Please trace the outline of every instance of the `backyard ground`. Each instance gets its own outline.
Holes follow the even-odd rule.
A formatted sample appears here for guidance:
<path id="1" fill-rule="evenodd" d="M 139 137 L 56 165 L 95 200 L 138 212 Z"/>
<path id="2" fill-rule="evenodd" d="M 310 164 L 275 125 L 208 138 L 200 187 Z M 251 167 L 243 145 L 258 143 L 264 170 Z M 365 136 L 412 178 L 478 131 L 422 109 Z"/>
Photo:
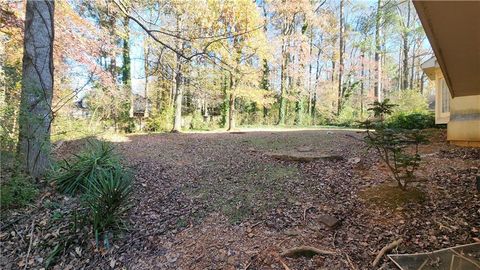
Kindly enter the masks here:
<path id="1" fill-rule="evenodd" d="M 394 187 L 387 170 L 373 152 L 365 149 L 360 131 L 322 129 L 293 131 L 273 130 L 252 132 L 218 133 L 154 134 L 129 136 L 115 143 L 124 163 L 132 169 L 135 175 L 132 207 L 128 214 L 127 230 L 116 236 L 110 249 L 95 249 L 93 238 L 88 231 L 84 237 L 70 241 L 67 249 L 55 259 L 56 269 L 118 269 L 372 269 L 371 263 L 381 248 L 400 237 L 405 241 L 392 253 L 412 253 L 432 250 L 480 241 L 480 196 L 475 187 L 475 176 L 480 173 L 480 150 L 446 145 L 443 130 L 434 130 L 430 136 L 432 143 L 421 147 L 423 159 L 419 177 L 422 181 L 412 186 L 410 192 L 404 193 Z M 58 215 L 67 212 L 72 199 L 57 194 L 46 184 L 46 190 L 36 204 L 25 211 L 19 210 L 6 213 L 8 219 L 2 219 L 2 231 L 0 235 L 2 254 L 0 268 L 7 269 L 44 267 L 45 261 L 60 240 L 64 222 Z M 334 254 L 292 258 L 280 254 L 287 249 L 306 245 L 333 252 Z M 56 151 L 57 157 L 66 157 L 82 148 L 84 141 L 64 142 Z M 384 269 L 397 269 L 385 256 L 378 265 Z"/>

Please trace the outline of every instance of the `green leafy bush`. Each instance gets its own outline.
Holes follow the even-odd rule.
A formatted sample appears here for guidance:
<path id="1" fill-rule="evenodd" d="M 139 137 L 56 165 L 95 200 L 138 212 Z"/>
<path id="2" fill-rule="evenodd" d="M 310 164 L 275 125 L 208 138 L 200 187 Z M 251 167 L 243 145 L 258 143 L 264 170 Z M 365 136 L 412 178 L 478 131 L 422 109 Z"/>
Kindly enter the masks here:
<path id="1" fill-rule="evenodd" d="M 207 130 L 211 129 L 211 125 L 208 122 L 204 121 L 204 119 L 201 113 L 197 111 L 194 111 L 192 114 L 190 123 L 189 128 L 189 129 L 194 130 Z"/>
<path id="2" fill-rule="evenodd" d="M 392 93 L 390 97 L 391 102 L 397 105 L 392 115 L 398 113 L 408 113 L 406 114 L 415 113 L 428 113 L 428 102 L 426 97 L 422 95 L 420 91 L 416 89 L 407 89 L 405 90 L 397 91 Z"/>
<path id="3" fill-rule="evenodd" d="M 64 114 L 60 114 L 55 117 L 51 127 L 52 131 L 51 138 L 52 136 L 52 141 L 71 140 L 79 139 L 88 137 L 96 135 L 105 132 L 100 122 L 89 120 L 91 119 L 75 118 Z"/>
<path id="4" fill-rule="evenodd" d="M 174 112 L 173 107 L 166 107 L 161 113 L 157 112 L 152 112 L 151 116 L 145 120 L 145 128 L 146 130 L 151 132 L 170 131 L 173 127 L 173 114 Z"/>
<path id="5" fill-rule="evenodd" d="M 0 204 L 2 209 L 25 206 L 32 202 L 35 198 L 38 193 L 36 186 L 31 182 L 31 179 L 22 175 L 17 175 L 8 180 L 4 182 L 0 185 Z"/>
<path id="6" fill-rule="evenodd" d="M 105 243 L 108 239 L 108 230 L 116 227 L 121 224 L 122 217 L 128 205 L 128 198 L 131 192 L 131 175 L 120 163 L 119 158 L 115 155 L 113 146 L 110 143 L 98 141 L 89 141 L 88 148 L 69 162 L 65 161 L 61 164 L 59 169 L 54 172 L 52 179 L 60 191 L 72 195 L 82 192 L 81 202 L 88 207 L 90 219 L 95 235 L 98 244 L 100 234 L 104 233 Z"/>
<path id="7" fill-rule="evenodd" d="M 90 188 L 91 185 L 97 177 L 105 171 L 108 171 L 114 169 L 119 165 L 119 161 L 117 157 L 113 152 L 113 146 L 106 142 L 88 140 L 88 146 L 86 150 L 78 155 L 75 155 L 75 159 L 71 161 L 64 160 L 59 169 L 55 170 L 52 176 L 52 181 L 55 183 L 58 190 L 69 195 L 73 195 L 79 191 L 79 190 L 84 191 Z"/>
<path id="8" fill-rule="evenodd" d="M 435 117 L 433 113 L 400 113 L 393 115 L 388 119 L 386 124 L 389 128 L 406 129 L 420 129 L 435 128 Z"/>
<path id="9" fill-rule="evenodd" d="M 355 124 L 359 118 L 357 111 L 351 106 L 345 106 L 338 117 L 336 117 L 334 122 L 333 123 L 334 125 L 350 127 L 355 125 Z"/>
<path id="10" fill-rule="evenodd" d="M 419 145 L 427 142 L 426 138 L 420 131 L 415 129 L 409 130 L 388 128 L 385 122 L 385 116 L 390 114 L 395 105 L 390 103 L 388 99 L 382 102 L 375 102 L 369 110 L 374 111 L 375 117 L 374 121 L 368 120 L 361 123 L 367 129 L 364 140 L 368 147 L 374 149 L 387 166 L 391 172 L 398 185 L 402 190 L 406 190 L 408 184 L 415 180 L 415 171 L 419 168 L 421 159 L 419 152 Z"/>
<path id="11" fill-rule="evenodd" d="M 113 227 L 119 227 L 122 215 L 123 215 L 127 208 L 128 198 L 131 192 L 131 178 L 129 173 L 120 167 L 114 167 L 113 169 L 100 171 L 96 178 L 92 179 L 91 187 L 82 198 L 91 211 L 92 222 L 97 242 L 100 233 L 105 231 Z"/>

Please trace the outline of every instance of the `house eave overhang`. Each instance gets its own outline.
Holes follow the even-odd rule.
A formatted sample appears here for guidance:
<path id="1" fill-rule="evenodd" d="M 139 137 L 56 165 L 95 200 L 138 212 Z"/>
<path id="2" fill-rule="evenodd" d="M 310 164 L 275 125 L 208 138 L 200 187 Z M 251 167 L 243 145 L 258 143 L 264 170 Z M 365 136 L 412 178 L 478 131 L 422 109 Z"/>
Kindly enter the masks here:
<path id="1" fill-rule="evenodd" d="M 453 97 L 476 95 L 480 95 L 480 1 L 442 1 L 414 0 L 413 2 L 434 52 L 447 84 Z"/>

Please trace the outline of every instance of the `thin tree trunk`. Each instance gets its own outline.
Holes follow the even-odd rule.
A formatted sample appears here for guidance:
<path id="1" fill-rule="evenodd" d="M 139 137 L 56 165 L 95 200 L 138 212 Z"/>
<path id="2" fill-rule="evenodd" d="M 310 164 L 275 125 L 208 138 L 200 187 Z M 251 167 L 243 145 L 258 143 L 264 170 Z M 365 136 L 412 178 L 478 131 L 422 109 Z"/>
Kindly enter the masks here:
<path id="1" fill-rule="evenodd" d="M 125 30 L 125 37 L 123 38 L 122 57 L 123 61 L 121 70 L 122 72 L 122 81 L 124 86 L 130 93 L 131 100 L 130 101 L 130 111 L 129 113 L 132 118 L 134 117 L 134 107 L 135 99 L 134 95 L 133 90 L 131 87 L 130 80 L 130 65 L 129 40 L 130 36 L 129 25 L 129 18 L 126 16 L 125 18 L 124 16 L 123 27 Z"/>
<path id="2" fill-rule="evenodd" d="M 364 87 L 365 73 L 365 54 L 363 50 L 362 49 L 361 60 L 361 74 L 360 97 L 360 117 L 363 118 L 364 106 L 364 91 L 365 85 Z"/>
<path id="3" fill-rule="evenodd" d="M 339 35 L 340 33 L 339 40 L 339 64 L 338 85 L 338 92 L 337 111 L 337 115 L 341 115 L 340 114 L 342 108 L 343 88 L 343 72 L 344 66 L 343 68 L 344 63 L 343 62 L 344 38 L 343 33 L 344 31 L 343 26 L 344 28 L 343 16 L 344 0 L 340 0 L 340 24 Z"/>
<path id="4" fill-rule="evenodd" d="M 122 76 L 122 80 L 124 85 L 130 85 L 130 65 L 131 59 L 130 61 L 129 44 L 130 33 L 129 28 L 129 19 L 130 18 L 126 17 L 124 19 L 123 26 L 125 30 L 125 36 L 123 40 L 122 56 L 123 56 Z"/>
<path id="5" fill-rule="evenodd" d="M 53 121 L 52 102 L 54 80 L 53 53 L 54 31 L 54 0 L 46 0 L 40 1 L 28 0 L 26 7 L 26 15 L 24 33 L 24 45 L 22 79 L 22 86 L 20 110 L 19 135 L 18 151 L 24 168 L 28 173 L 34 177 L 40 177 L 45 173 L 49 163 L 50 145 L 50 132 L 51 122 Z"/>
<path id="6" fill-rule="evenodd" d="M 420 77 L 420 93 L 423 94 L 424 92 L 424 81 L 425 73 L 422 72 L 422 75 Z"/>
<path id="7" fill-rule="evenodd" d="M 399 92 L 402 88 L 402 83 L 403 81 L 402 76 L 403 72 L 402 71 L 402 67 L 403 51 L 401 47 L 402 46 L 401 44 L 399 48 L 398 65 L 398 78 L 397 89 Z"/>
<path id="8" fill-rule="evenodd" d="M 182 102 L 183 98 L 182 79 L 183 81 L 182 72 L 182 66 L 180 57 L 177 53 L 176 58 L 176 62 L 177 67 L 176 68 L 175 81 L 174 114 L 174 125 L 172 131 L 173 132 L 180 132 L 181 130 L 182 112 Z"/>
<path id="9" fill-rule="evenodd" d="M 312 27 L 310 27 L 309 52 L 309 58 L 308 77 L 308 92 L 309 96 L 308 103 L 308 115 L 310 115 L 311 117 L 312 111 L 312 103 L 313 99 L 312 86 L 312 71 L 313 69 L 312 64 L 312 60 L 313 40 L 313 32 Z"/>
<path id="10" fill-rule="evenodd" d="M 235 86 L 234 81 L 233 74 L 230 74 L 230 87 L 229 102 L 228 127 L 228 131 L 231 131 L 235 129 L 235 116 L 234 118 L 235 110 Z"/>
<path id="11" fill-rule="evenodd" d="M 321 50 L 319 49 L 317 54 L 316 63 L 315 82 L 314 92 L 312 104 L 312 122 L 314 126 L 316 123 L 315 118 L 316 120 L 316 108 L 317 98 L 318 84 L 318 80 L 319 82 L 321 72 L 320 63 Z"/>
<path id="12" fill-rule="evenodd" d="M 228 127 L 228 116 L 229 108 L 228 110 L 229 104 L 229 92 L 230 92 L 227 88 L 227 77 L 228 76 L 224 75 L 222 81 L 222 82 L 223 102 L 221 115 L 222 119 L 221 118 L 222 127 L 224 128 Z"/>
<path id="13" fill-rule="evenodd" d="M 382 72 L 381 51 L 381 46 L 382 18 L 382 14 L 381 10 L 382 6 L 382 0 L 378 0 L 377 3 L 376 24 L 375 25 L 375 52 L 374 56 L 375 64 L 375 75 L 374 92 L 375 96 L 378 101 L 383 101 L 382 92 L 382 84 L 381 80 L 382 76 Z"/>
<path id="14" fill-rule="evenodd" d="M 404 28 L 405 28 L 402 36 L 403 40 L 403 78 L 402 89 L 407 89 L 409 84 L 409 69 L 408 65 L 409 47 L 408 41 L 409 43 L 409 32 L 410 24 L 411 10 L 410 1 L 407 1 L 407 22 Z"/>
<path id="15" fill-rule="evenodd" d="M 144 94 L 145 102 L 144 107 L 145 105 L 144 114 L 144 118 L 148 118 L 150 113 L 149 110 L 149 101 L 148 97 L 149 91 L 148 87 L 149 69 L 148 59 L 149 55 L 149 51 L 148 44 L 145 44 L 144 47 L 144 63 L 145 77 Z"/>
<path id="16" fill-rule="evenodd" d="M 415 52 L 415 48 L 413 48 L 412 53 L 413 53 L 412 58 L 412 64 L 410 70 L 410 77 L 409 88 L 412 89 L 414 88 L 414 73 L 416 56 Z"/>
<path id="17" fill-rule="evenodd" d="M 261 83 L 261 89 L 268 91 L 270 90 L 269 77 L 270 70 L 269 69 L 268 63 L 266 59 L 264 59 L 263 62 L 262 78 Z M 268 114 L 268 109 L 266 105 L 263 105 L 263 119 L 264 123 L 266 122 Z"/>
<path id="18" fill-rule="evenodd" d="M 281 93 L 280 91 L 279 112 L 279 116 L 278 125 L 284 125 L 285 123 L 286 107 L 286 101 L 285 97 L 286 93 L 286 70 L 288 62 L 285 52 L 284 53 L 285 48 L 282 48 L 282 57 L 283 59 L 281 67 L 280 81 L 280 85 Z M 284 46 L 286 46 L 285 43 Z"/>

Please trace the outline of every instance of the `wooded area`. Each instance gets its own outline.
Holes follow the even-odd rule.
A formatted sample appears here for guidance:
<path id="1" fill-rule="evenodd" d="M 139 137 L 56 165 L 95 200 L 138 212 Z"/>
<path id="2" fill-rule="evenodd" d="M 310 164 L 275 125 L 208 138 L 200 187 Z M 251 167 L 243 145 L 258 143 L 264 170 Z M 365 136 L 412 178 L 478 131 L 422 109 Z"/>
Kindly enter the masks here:
<path id="1" fill-rule="evenodd" d="M 398 113 L 427 112 L 427 100 L 432 93 L 420 67 L 421 60 L 432 55 L 425 35 L 410 1 L 306 1 L 88 1 L 58 2 L 55 9 L 53 62 L 55 67 L 53 77 L 55 82 L 51 108 L 53 124 L 52 135 L 56 139 L 75 135 L 80 130 L 113 130 L 121 132 L 150 131 L 171 131 L 226 128 L 233 131 L 236 126 L 281 125 L 311 126 L 318 125 L 355 125 L 355 121 L 365 119 L 367 104 L 387 98 L 406 105 L 398 109 Z M 23 47 L 23 19 L 25 15 L 22 1 L 8 1 L 2 8 L 2 84 L 4 125 L 2 134 L 5 147 L 12 149 L 18 139 L 20 107 L 20 80 L 22 73 L 22 52 L 17 49 Z"/>

